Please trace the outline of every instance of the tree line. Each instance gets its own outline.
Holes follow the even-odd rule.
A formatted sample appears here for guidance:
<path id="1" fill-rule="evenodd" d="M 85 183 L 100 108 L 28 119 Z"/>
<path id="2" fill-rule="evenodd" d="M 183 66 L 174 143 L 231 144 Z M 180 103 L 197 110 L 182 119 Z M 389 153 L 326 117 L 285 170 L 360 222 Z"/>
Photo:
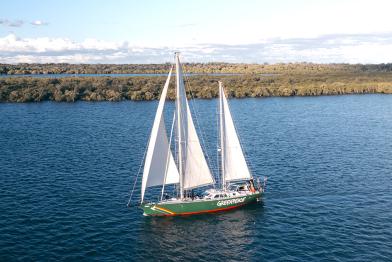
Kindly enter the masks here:
<path id="1" fill-rule="evenodd" d="M 233 75 L 199 75 L 189 76 L 185 78 L 188 95 L 190 97 L 207 99 L 218 97 L 218 81 L 223 81 L 228 96 L 236 98 L 251 97 L 292 96 L 310 96 L 327 95 L 379 93 L 392 94 L 392 73 L 378 70 L 355 71 L 333 70 L 321 72 L 313 71 L 288 70 L 277 74 L 266 75 L 253 73 Z M 64 102 L 85 101 L 110 101 L 133 100 L 151 100 L 158 99 L 165 81 L 166 77 L 145 76 L 141 77 L 74 77 L 52 78 L 14 77 L 0 77 L 0 102 L 29 102 L 52 101 Z M 169 99 L 175 99 L 174 79 L 172 79 L 168 94 Z"/>
<path id="2" fill-rule="evenodd" d="M 367 65 L 359 64 L 318 64 L 302 62 L 304 63 L 254 64 L 232 63 L 184 63 L 183 65 L 187 73 L 231 73 L 254 74 L 281 73 L 291 72 L 294 73 L 317 73 L 360 72 L 392 72 L 392 64 L 371 64 Z M 162 64 L 72 64 L 62 63 L 56 64 L 52 63 L 44 64 L 32 64 L 22 63 L 20 64 L 0 64 L 0 74 L 12 75 L 47 74 L 118 74 L 143 73 L 166 73 L 170 67 L 170 63 Z"/>

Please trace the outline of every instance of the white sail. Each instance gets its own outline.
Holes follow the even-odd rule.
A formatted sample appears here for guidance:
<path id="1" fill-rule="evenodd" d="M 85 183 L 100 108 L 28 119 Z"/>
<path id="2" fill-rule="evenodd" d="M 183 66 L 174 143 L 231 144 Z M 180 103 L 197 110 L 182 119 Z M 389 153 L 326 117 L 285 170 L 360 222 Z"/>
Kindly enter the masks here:
<path id="1" fill-rule="evenodd" d="M 164 106 L 168 88 L 172 71 L 171 69 L 163 89 L 159 102 L 153 125 L 148 146 L 144 167 L 141 191 L 141 201 L 143 201 L 146 188 L 148 187 L 167 184 L 179 183 L 179 174 L 172 155 L 168 141 L 165 125 L 163 113 Z"/>
<path id="2" fill-rule="evenodd" d="M 178 53 L 176 57 L 177 81 L 177 119 L 179 119 L 178 126 L 179 153 L 180 186 L 181 190 L 185 189 L 189 189 L 214 183 L 213 178 L 206 161 L 200 143 L 192 118 L 188 103 L 184 86 L 182 70 L 179 60 Z"/>
<path id="3" fill-rule="evenodd" d="M 191 114 L 188 103 L 187 102 L 188 122 L 188 126 L 187 149 L 187 155 L 185 168 L 184 185 L 184 189 L 189 189 L 210 184 L 214 183 L 214 181 L 203 153 L 197 133 L 192 119 Z"/>
<path id="4" fill-rule="evenodd" d="M 220 98 L 222 119 L 222 123 L 221 123 L 223 127 L 221 133 L 223 145 L 221 146 L 224 151 L 223 160 L 224 161 L 222 170 L 224 170 L 223 176 L 225 181 L 229 181 L 249 179 L 252 177 L 245 159 L 234 124 L 230 111 L 227 100 L 224 93 L 223 87 L 220 82 Z"/>

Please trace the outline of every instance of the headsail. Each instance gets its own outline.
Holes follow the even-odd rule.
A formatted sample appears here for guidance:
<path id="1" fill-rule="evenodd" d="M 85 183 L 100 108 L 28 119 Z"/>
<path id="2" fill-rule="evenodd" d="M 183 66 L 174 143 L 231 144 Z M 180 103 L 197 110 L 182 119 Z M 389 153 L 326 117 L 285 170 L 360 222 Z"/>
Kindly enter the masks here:
<path id="1" fill-rule="evenodd" d="M 164 106 L 168 88 L 172 71 L 171 69 L 163 89 L 159 102 L 153 125 L 148 146 L 144 167 L 141 192 L 141 201 L 143 201 L 146 188 L 148 187 L 166 184 L 179 183 L 179 174 L 174 159 L 170 150 L 170 146 L 168 142 L 163 113 Z"/>
<path id="2" fill-rule="evenodd" d="M 179 153 L 180 157 L 179 161 L 180 169 L 180 185 L 181 189 L 189 189 L 214 183 L 213 177 L 210 171 L 200 144 L 189 107 L 184 86 L 182 70 L 179 60 L 178 53 L 176 57 L 177 81 L 177 119 L 180 119 L 178 125 L 179 147 Z"/>
<path id="3" fill-rule="evenodd" d="M 221 146 L 224 151 L 222 162 L 223 162 L 223 172 L 224 182 L 228 181 L 249 179 L 252 177 L 245 159 L 240 143 L 238 136 L 236 132 L 233 120 L 230 111 L 227 100 L 225 96 L 223 87 L 220 81 L 219 86 L 221 118 L 221 140 L 223 144 Z"/>

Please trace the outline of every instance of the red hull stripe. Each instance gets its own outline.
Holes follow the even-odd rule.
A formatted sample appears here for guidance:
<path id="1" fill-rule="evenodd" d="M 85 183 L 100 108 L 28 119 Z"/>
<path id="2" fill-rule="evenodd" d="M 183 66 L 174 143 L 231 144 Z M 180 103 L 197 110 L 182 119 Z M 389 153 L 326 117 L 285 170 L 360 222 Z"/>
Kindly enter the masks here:
<path id="1" fill-rule="evenodd" d="M 171 212 L 171 214 L 166 214 L 163 216 L 167 216 L 184 215 L 190 215 L 195 214 L 210 213 L 217 212 L 227 210 L 234 209 L 242 206 L 246 204 L 239 204 L 241 205 L 227 207 L 225 208 L 221 208 L 210 210 L 199 211 L 193 212 L 175 213 L 172 211 L 167 210 L 169 209 L 165 209 L 166 212 Z M 161 208 L 163 207 L 158 207 Z"/>

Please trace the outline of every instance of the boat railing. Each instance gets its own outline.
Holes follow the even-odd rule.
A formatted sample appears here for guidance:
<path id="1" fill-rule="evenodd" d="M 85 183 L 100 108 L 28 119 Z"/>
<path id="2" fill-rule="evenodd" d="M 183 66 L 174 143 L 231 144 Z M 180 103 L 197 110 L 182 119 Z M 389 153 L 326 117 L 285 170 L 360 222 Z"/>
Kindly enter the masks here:
<path id="1" fill-rule="evenodd" d="M 267 178 L 265 175 L 262 182 L 261 183 L 260 178 L 257 178 L 257 187 L 259 191 L 263 193 L 264 192 L 265 192 L 267 182 Z"/>

